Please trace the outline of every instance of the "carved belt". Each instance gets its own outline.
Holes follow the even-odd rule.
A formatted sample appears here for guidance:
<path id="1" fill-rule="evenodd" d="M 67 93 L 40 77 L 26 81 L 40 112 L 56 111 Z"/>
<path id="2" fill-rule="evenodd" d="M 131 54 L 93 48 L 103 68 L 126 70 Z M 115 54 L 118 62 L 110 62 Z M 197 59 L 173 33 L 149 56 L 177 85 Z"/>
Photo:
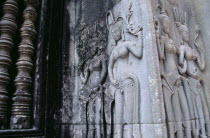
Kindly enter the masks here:
<path id="1" fill-rule="evenodd" d="M 117 89 L 120 89 L 121 92 L 124 92 L 122 91 L 126 89 L 126 88 L 134 86 L 134 81 L 130 79 L 125 79 L 127 80 L 120 80 L 119 85 L 118 87 L 117 85 Z"/>

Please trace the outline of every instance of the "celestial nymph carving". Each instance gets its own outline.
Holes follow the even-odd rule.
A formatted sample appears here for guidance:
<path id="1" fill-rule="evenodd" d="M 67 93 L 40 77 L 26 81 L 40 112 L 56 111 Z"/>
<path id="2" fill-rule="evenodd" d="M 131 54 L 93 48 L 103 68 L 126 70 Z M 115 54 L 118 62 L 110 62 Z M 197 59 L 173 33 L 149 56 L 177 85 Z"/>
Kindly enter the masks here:
<path id="1" fill-rule="evenodd" d="M 194 41 L 194 45 L 195 49 L 191 46 L 190 45 L 190 36 L 189 29 L 187 23 L 187 13 L 183 11 L 176 7 L 174 7 L 173 10 L 176 23 L 180 36 L 181 42 L 179 49 L 178 55 L 179 55 L 178 59 L 179 69 L 180 74 L 182 74 L 183 78 L 183 84 L 187 98 L 189 109 L 191 121 L 192 131 L 193 136 L 196 137 L 205 137 L 210 136 L 210 123 L 209 112 L 207 103 L 204 89 L 201 83 L 199 72 L 200 72 L 204 71 L 206 64 L 205 66 L 205 61 L 204 54 L 202 50 L 197 44 L 196 42 L 199 36 L 199 30 L 197 27 L 196 34 L 197 32 L 196 37 Z"/>
<path id="2" fill-rule="evenodd" d="M 132 135 L 135 137 L 141 137 L 140 127 L 137 125 L 140 124 L 140 86 L 138 77 L 133 73 L 129 67 L 128 59 L 132 54 L 136 59 L 141 59 L 143 55 L 143 34 L 142 28 L 132 28 L 133 26 L 132 24 L 128 24 L 131 16 L 132 16 L 132 11 L 130 6 L 127 18 L 128 20 L 118 17 L 116 20 L 110 10 L 107 14 L 107 24 L 110 34 L 114 41 L 114 47 L 111 53 L 109 61 L 108 69 L 109 79 L 115 89 L 113 89 L 114 93 L 114 101 L 115 105 L 113 113 L 114 119 L 114 138 L 128 137 L 132 137 Z M 131 41 L 126 39 L 125 33 L 128 33 L 136 37 L 138 39 Z"/>
<path id="3" fill-rule="evenodd" d="M 80 67 L 80 72 L 81 70 L 80 77 L 81 83 L 80 94 L 79 98 L 81 102 L 83 105 L 85 113 L 86 116 L 84 117 L 86 121 L 87 135 L 86 133 L 87 138 L 103 137 L 111 135 L 111 126 L 107 125 L 106 124 L 107 120 L 104 119 L 108 111 L 111 113 L 111 107 L 110 105 L 113 100 L 112 95 L 110 95 L 108 91 L 105 90 L 105 83 L 107 76 L 107 62 L 108 58 L 105 52 L 105 46 L 106 46 L 104 41 L 106 38 L 106 32 L 103 27 L 98 27 L 104 23 L 99 22 L 101 23 L 96 23 L 95 22 L 94 27 L 90 27 L 86 29 L 90 31 L 84 31 L 83 41 L 87 42 L 83 43 L 83 47 L 88 47 L 88 48 L 90 55 L 85 57 L 80 57 L 84 60 L 81 60 Z M 104 107 L 110 107 L 110 110 Z M 80 52 L 83 52 L 81 48 Z M 87 37 L 91 39 L 84 38 Z M 105 127 L 106 129 L 108 131 L 105 131 Z M 88 33 L 91 32 L 93 33 Z"/>
<path id="4" fill-rule="evenodd" d="M 179 138 L 181 138 L 184 136 L 183 129 L 183 125 L 185 126 L 184 131 L 187 138 L 191 138 L 191 127 L 189 111 L 186 98 L 182 84 L 182 79 L 181 81 L 182 76 L 179 75 L 177 59 L 178 48 L 176 46 L 174 42 L 170 37 L 170 29 L 172 24 L 167 12 L 164 7 L 163 2 L 164 1 L 160 1 L 160 4 L 157 5 L 157 9 L 160 9 L 160 13 L 157 20 L 156 18 L 155 21 L 155 25 L 156 35 L 157 47 L 160 63 L 160 67 L 162 82 L 162 86 L 164 102 L 166 114 L 166 118 L 168 130 L 169 137 L 172 138 L 176 136 Z"/>

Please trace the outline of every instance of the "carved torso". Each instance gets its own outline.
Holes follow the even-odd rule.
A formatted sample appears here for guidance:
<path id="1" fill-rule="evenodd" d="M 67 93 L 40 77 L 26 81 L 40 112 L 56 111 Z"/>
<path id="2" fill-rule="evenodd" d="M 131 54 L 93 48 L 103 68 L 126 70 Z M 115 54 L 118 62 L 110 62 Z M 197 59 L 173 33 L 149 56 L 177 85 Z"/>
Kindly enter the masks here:
<path id="1" fill-rule="evenodd" d="M 102 64 L 101 60 L 102 60 L 100 56 L 95 56 L 94 58 L 89 61 L 88 68 L 90 72 L 90 75 L 88 81 L 88 85 L 91 87 L 93 87 L 101 83 L 101 76 Z"/>
<path id="2" fill-rule="evenodd" d="M 177 49 L 175 45 L 173 40 L 169 38 L 165 37 L 164 38 L 164 44 L 165 54 L 165 58 L 164 63 L 165 73 L 168 74 L 174 72 L 172 73 L 178 74 L 177 65 L 176 57 L 177 51 Z"/>
<path id="3" fill-rule="evenodd" d="M 129 58 L 129 53 L 130 53 L 127 47 L 128 45 L 132 45 L 135 44 L 129 41 L 127 42 L 128 41 L 124 42 L 123 42 L 117 45 L 114 49 L 112 53 L 112 57 L 116 60 L 114 67 L 114 74 L 117 80 L 124 76 L 128 73 L 130 73 L 128 58 L 127 60 L 128 56 Z"/>
<path id="4" fill-rule="evenodd" d="M 196 65 L 195 66 L 196 55 L 195 51 L 190 47 L 186 44 L 187 45 L 181 45 L 180 50 L 183 50 L 184 52 L 184 56 L 187 61 L 187 73 L 190 77 L 195 78 L 199 77 L 198 76 L 198 69 Z"/>

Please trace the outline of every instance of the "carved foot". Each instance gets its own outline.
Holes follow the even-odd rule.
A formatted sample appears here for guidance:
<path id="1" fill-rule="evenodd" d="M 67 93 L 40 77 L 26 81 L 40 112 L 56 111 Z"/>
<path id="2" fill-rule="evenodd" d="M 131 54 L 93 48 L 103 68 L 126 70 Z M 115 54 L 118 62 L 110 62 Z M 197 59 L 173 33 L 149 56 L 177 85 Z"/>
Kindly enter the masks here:
<path id="1" fill-rule="evenodd" d="M 176 122 L 176 124 L 177 132 L 176 130 L 177 138 L 183 138 L 184 135 L 183 134 L 182 122 Z"/>
<path id="2" fill-rule="evenodd" d="M 114 128 L 114 138 L 123 138 L 123 125 L 115 125 Z"/>
<path id="3" fill-rule="evenodd" d="M 14 116 L 16 117 L 12 117 L 10 121 L 11 129 L 27 129 L 31 128 L 31 117 L 21 116 Z"/>
<path id="4" fill-rule="evenodd" d="M 184 121 L 185 128 L 185 132 L 186 138 L 192 138 L 191 133 L 191 122 L 189 121 Z"/>
<path id="5" fill-rule="evenodd" d="M 208 137 L 204 135 L 200 135 L 200 138 L 206 138 Z"/>
<path id="6" fill-rule="evenodd" d="M 206 132 L 208 137 L 210 137 L 210 124 L 208 122 L 206 125 L 206 131 L 208 132 Z"/>
<path id="7" fill-rule="evenodd" d="M 173 122 L 168 122 L 168 126 L 169 134 L 169 138 L 175 138 L 175 126 Z"/>

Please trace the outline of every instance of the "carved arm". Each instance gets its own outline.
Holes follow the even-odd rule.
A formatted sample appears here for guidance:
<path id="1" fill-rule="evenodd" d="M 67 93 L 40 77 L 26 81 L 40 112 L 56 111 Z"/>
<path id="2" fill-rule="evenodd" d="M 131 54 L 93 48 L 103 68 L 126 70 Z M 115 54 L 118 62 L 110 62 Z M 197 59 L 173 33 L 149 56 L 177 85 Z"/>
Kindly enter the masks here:
<path id="1" fill-rule="evenodd" d="M 197 57 L 195 61 L 196 61 L 197 64 L 199 69 L 202 71 L 204 71 L 206 66 L 204 52 L 203 53 L 202 48 L 201 50 L 197 44 L 196 45 L 197 38 L 198 40 L 200 33 L 200 29 L 199 31 L 197 24 L 196 27 L 196 32 L 197 34 L 194 41 L 194 44 L 200 56 L 200 58 Z"/>
<path id="2" fill-rule="evenodd" d="M 178 66 L 179 73 L 182 75 L 186 73 L 187 71 L 187 62 L 188 61 L 184 60 L 184 64 L 183 67 Z"/>
<path id="3" fill-rule="evenodd" d="M 84 72 L 85 73 L 81 72 L 80 77 L 82 81 L 83 84 L 86 84 L 90 75 L 90 72 L 88 68 L 86 68 Z"/>
<path id="4" fill-rule="evenodd" d="M 141 59 L 143 55 L 143 39 L 142 30 L 139 36 L 138 34 L 138 43 L 137 44 L 133 43 L 130 42 L 126 45 L 129 51 L 137 58 Z"/>
<path id="5" fill-rule="evenodd" d="M 100 85 L 101 84 L 103 84 L 106 78 L 107 74 L 107 69 L 108 71 L 107 66 L 107 58 L 104 56 L 102 56 L 101 58 L 102 62 L 101 60 L 102 64 L 101 77 Z"/>
<path id="6" fill-rule="evenodd" d="M 114 58 L 113 53 L 112 53 L 110 57 L 108 68 L 108 71 L 111 83 L 115 85 L 119 84 L 118 83 L 117 80 L 114 79 L 113 70 L 114 65 L 116 61 L 116 58 Z"/>
<path id="7" fill-rule="evenodd" d="M 197 57 L 196 64 L 197 62 L 198 68 L 202 71 L 204 71 L 206 66 L 205 60 L 204 53 L 200 51 L 199 54 L 200 52 L 200 58 Z"/>
<path id="8" fill-rule="evenodd" d="M 160 41 L 161 38 L 159 30 L 158 22 L 156 20 L 155 22 L 155 29 L 156 39 L 157 47 L 159 58 L 160 60 L 164 60 L 165 59 L 164 52 L 164 42 L 162 40 Z"/>
<path id="9" fill-rule="evenodd" d="M 185 66 L 184 65 L 185 59 L 185 49 L 181 46 L 183 45 L 181 45 L 178 52 L 179 56 L 179 58 L 178 62 L 181 67 Z"/>

